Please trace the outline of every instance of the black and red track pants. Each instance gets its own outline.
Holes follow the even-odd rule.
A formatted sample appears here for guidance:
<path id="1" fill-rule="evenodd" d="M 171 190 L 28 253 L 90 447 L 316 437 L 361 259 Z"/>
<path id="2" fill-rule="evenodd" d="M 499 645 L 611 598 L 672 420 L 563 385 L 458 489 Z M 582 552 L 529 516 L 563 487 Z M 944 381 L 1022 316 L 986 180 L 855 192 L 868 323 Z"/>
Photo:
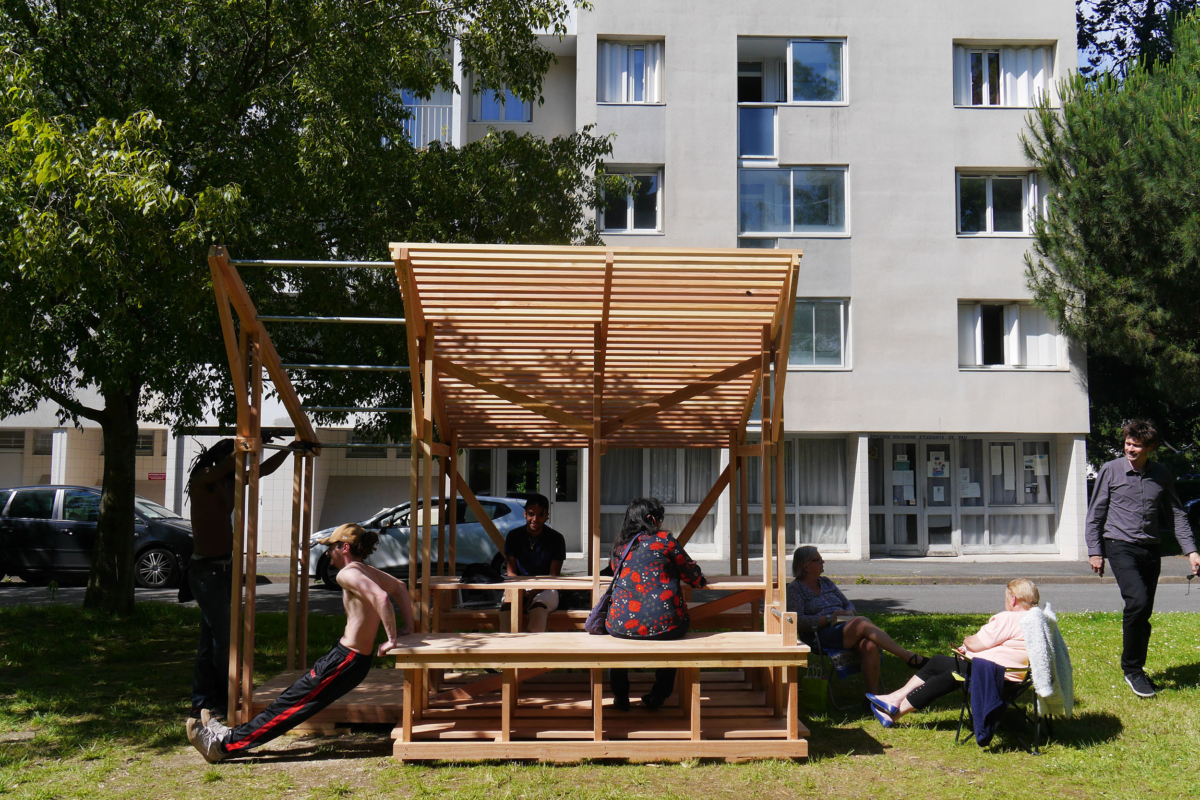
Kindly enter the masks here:
<path id="1" fill-rule="evenodd" d="M 294 683 L 254 719 L 231 730 L 222 743 L 227 754 L 235 755 L 268 742 L 300 724 L 354 688 L 365 678 L 372 663 L 372 656 L 358 653 L 339 643 L 317 661 L 314 667 Z"/>

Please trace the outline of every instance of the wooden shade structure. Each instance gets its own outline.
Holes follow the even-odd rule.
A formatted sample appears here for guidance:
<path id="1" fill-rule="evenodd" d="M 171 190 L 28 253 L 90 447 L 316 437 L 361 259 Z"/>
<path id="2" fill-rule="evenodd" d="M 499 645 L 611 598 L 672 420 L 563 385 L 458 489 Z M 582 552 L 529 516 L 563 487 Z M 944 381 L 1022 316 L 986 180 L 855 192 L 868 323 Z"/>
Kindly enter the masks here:
<path id="1" fill-rule="evenodd" d="M 775 458 L 783 431 L 782 403 L 800 257 L 797 251 L 409 244 L 391 244 L 391 263 L 339 265 L 314 262 L 273 262 L 279 266 L 359 266 L 394 269 L 403 299 L 412 388 L 412 461 L 410 499 L 423 498 L 421 520 L 411 525 L 409 579 L 422 631 L 430 628 L 430 582 L 417 577 L 454 571 L 455 514 L 439 514 L 439 525 L 448 520 L 448 548 L 439 547 L 440 565 L 432 561 L 434 457 L 438 458 L 441 503 L 452 506 L 459 491 L 501 549 L 504 543 L 458 471 L 460 448 L 531 447 L 586 448 L 588 557 L 594 597 L 600 587 L 600 461 L 607 448 L 730 448 L 729 463 L 678 538 L 686 544 L 725 489 L 730 488 L 730 571 L 735 574 L 740 543 L 742 573 L 748 572 L 746 458 L 758 456 L 761 473 L 764 603 L 773 606 L 786 580 L 782 463 Z M 234 689 L 240 687 L 242 716 L 249 715 L 253 649 L 253 597 L 262 369 L 266 369 L 303 440 L 319 442 L 236 269 L 224 248 L 213 247 L 209 259 L 238 405 L 238 490 L 235 517 L 235 559 L 248 544 L 243 591 L 240 563 L 236 565 L 231 638 L 230 659 L 230 719 L 238 719 Z M 297 459 L 294 500 L 292 616 L 288 642 L 304 640 L 295 623 L 306 616 L 306 576 L 296 592 L 295 577 L 307 557 L 313 459 Z M 759 397 L 762 438 L 748 444 L 746 431 Z M 397 365 L 361 365 L 347 369 L 394 369 Z M 235 331 L 230 305 L 242 324 Z"/>

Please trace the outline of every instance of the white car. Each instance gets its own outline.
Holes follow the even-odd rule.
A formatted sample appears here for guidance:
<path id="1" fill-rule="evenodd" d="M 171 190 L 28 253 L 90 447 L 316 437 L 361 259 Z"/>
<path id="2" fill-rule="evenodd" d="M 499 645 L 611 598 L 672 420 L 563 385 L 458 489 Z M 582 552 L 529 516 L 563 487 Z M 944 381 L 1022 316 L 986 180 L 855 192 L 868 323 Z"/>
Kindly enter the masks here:
<path id="1" fill-rule="evenodd" d="M 409 502 L 382 510 L 369 519 L 359 523 L 362 527 L 379 533 L 379 543 L 374 553 L 365 562 L 398 577 L 407 577 L 409 562 Z M 456 549 L 456 566 L 460 572 L 466 564 L 479 562 L 490 563 L 498 551 L 485 529 L 462 498 L 457 499 Z M 488 513 L 502 536 L 512 529 L 524 524 L 524 499 L 478 496 L 479 503 Z M 313 533 L 310 542 L 309 574 L 331 588 L 336 588 L 336 568 L 332 567 L 326 552 L 328 548 L 317 542 L 333 533 L 335 526 Z M 435 564 L 440 558 L 440 542 L 436 527 L 441 503 L 435 502 L 433 510 L 433 529 L 431 551 Z M 421 524 L 421 504 L 417 503 L 417 523 Z"/>

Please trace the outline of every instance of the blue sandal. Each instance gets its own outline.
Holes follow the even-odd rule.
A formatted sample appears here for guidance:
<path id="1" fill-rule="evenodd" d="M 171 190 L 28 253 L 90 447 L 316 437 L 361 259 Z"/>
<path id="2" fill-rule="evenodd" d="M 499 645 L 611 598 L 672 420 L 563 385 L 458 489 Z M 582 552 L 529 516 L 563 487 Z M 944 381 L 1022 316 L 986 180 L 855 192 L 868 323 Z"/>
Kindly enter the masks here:
<path id="1" fill-rule="evenodd" d="M 866 698 L 873 706 L 883 711 L 893 718 L 899 715 L 899 709 L 887 703 L 875 695 L 867 693 Z"/>

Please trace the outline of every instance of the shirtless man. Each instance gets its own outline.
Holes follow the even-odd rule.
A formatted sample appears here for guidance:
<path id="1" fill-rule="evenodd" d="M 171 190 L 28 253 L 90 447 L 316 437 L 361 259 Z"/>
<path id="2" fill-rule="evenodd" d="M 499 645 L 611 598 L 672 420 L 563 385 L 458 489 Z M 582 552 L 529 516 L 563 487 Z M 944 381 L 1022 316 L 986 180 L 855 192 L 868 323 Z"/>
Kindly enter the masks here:
<path id="1" fill-rule="evenodd" d="M 374 654 L 382 655 L 400 645 L 399 638 L 413 630 L 413 612 L 407 588 L 398 580 L 362 562 L 374 551 L 379 534 L 366 531 L 358 524 L 345 524 L 319 543 L 327 545 L 331 562 L 339 571 L 336 578 L 342 589 L 347 621 L 344 633 L 339 642 L 307 672 L 254 719 L 235 728 L 229 728 L 204 713 L 201 720 L 188 719 L 186 726 L 189 741 L 209 763 L 242 754 L 279 736 L 308 719 L 357 686 L 367 675 Z M 397 629 L 392 599 L 399 605 L 404 621 L 403 629 Z M 374 643 L 381 621 L 388 639 L 376 648 Z"/>
<path id="2" fill-rule="evenodd" d="M 189 496 L 194 548 L 187 574 L 188 584 L 201 612 L 200 636 L 194 667 L 191 717 L 198 718 L 205 709 L 223 718 L 227 704 L 227 679 L 232 571 L 231 558 L 233 544 L 232 517 L 235 502 L 235 440 L 226 438 L 219 441 L 199 454 L 192 463 L 186 489 Z M 293 442 L 289 450 L 282 450 L 261 462 L 259 474 L 264 477 L 276 471 L 292 451 L 309 447 L 309 443 Z"/>

